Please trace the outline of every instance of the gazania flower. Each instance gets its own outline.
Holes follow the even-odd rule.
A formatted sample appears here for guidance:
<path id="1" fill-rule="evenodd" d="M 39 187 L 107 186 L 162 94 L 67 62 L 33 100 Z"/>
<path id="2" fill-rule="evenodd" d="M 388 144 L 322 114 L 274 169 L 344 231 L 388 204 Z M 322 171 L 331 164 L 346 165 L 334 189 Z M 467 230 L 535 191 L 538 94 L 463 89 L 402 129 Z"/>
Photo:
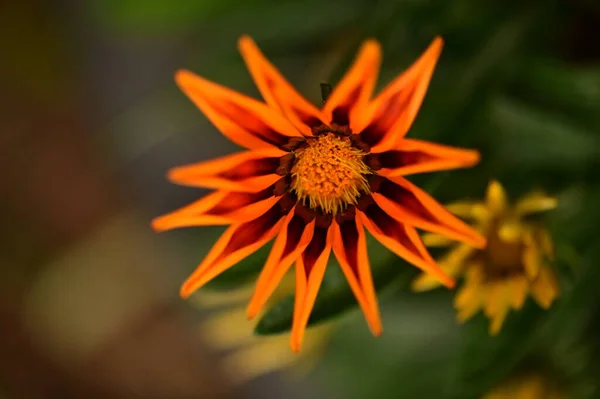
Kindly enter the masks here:
<path id="1" fill-rule="evenodd" d="M 460 202 L 447 207 L 457 215 L 471 220 L 482 234 L 487 237 L 487 247 L 483 249 L 476 249 L 467 244 L 456 244 L 439 262 L 442 269 L 452 276 L 464 276 L 464 282 L 458 291 L 455 300 L 459 321 L 464 322 L 481 309 L 490 320 L 490 333 L 495 335 L 499 331 L 510 308 L 520 310 L 529 293 L 542 308 L 549 308 L 558 294 L 558 286 L 556 276 L 548 261 L 553 255 L 553 246 L 549 234 L 541 225 L 528 221 L 524 218 L 534 213 L 551 209 L 556 206 L 556 200 L 539 193 L 533 193 L 525 197 L 512 206 L 508 204 L 505 192 L 500 183 L 494 181 L 489 184 L 485 202 Z M 422 275 L 413 282 L 413 288 L 418 291 L 432 289 L 438 285 L 436 280 L 427 275 Z M 449 246 L 452 242 L 443 237 L 431 235 L 424 237 L 427 246 Z"/>
<path id="2" fill-rule="evenodd" d="M 508 380 L 485 394 L 481 399 L 565 399 L 568 397 L 560 390 L 555 381 L 541 374 L 535 373 L 530 373 Z"/>
<path id="3" fill-rule="evenodd" d="M 393 252 L 451 287 L 454 281 L 440 269 L 426 251 L 415 229 L 419 228 L 446 235 L 481 248 L 485 239 L 447 211 L 425 192 L 406 180 L 405 175 L 474 165 L 479 159 L 478 152 L 453 148 L 405 137 L 417 114 L 442 47 L 442 38 L 436 38 L 421 57 L 377 96 L 371 100 L 380 62 L 380 46 L 371 39 L 363 45 L 354 63 L 320 109 L 305 100 L 266 59 L 251 39 L 245 36 L 239 40 L 240 51 L 265 101 L 258 101 L 185 71 L 175 74 L 178 85 L 223 134 L 247 150 L 214 160 L 176 168 L 168 175 L 174 183 L 216 189 L 213 193 L 188 206 L 155 220 L 153 226 L 158 230 L 201 225 L 230 225 L 195 271 L 182 286 L 181 295 L 187 297 L 210 280 L 273 239 L 274 244 L 257 282 L 247 313 L 250 318 L 256 315 L 292 264 L 296 264 L 295 304 L 291 340 L 292 349 L 298 352 L 331 252 L 335 254 L 373 333 L 381 333 L 381 323 L 370 272 L 364 228 Z"/>
<path id="4" fill-rule="evenodd" d="M 268 373 L 275 372 L 284 372 L 286 376 L 301 376 L 312 369 L 313 364 L 317 363 L 328 342 L 332 332 L 335 328 L 336 323 L 323 323 L 307 331 L 304 339 L 302 356 L 297 356 L 289 350 L 288 338 L 284 335 L 255 336 L 253 330 L 254 326 L 247 321 L 244 307 L 244 303 L 252 295 L 252 287 L 242 287 L 232 291 L 202 291 L 192 299 L 198 306 L 211 312 L 201 326 L 201 332 L 207 343 L 224 354 L 223 361 L 223 369 L 229 372 L 232 380 L 242 383 Z M 268 302 L 267 307 L 293 292 L 294 288 L 293 279 L 287 276 L 280 285 Z"/>

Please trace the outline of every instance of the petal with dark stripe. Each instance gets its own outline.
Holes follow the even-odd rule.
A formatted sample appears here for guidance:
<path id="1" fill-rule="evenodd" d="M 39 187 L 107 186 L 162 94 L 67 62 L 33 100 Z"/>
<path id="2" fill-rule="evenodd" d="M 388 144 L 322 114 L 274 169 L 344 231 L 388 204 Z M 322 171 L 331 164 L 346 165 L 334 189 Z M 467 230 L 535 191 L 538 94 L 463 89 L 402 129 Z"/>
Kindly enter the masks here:
<path id="1" fill-rule="evenodd" d="M 371 151 L 376 153 L 388 150 L 404 137 L 412 125 L 424 98 L 437 61 L 444 43 L 440 37 L 436 37 L 428 48 L 412 66 L 388 85 L 379 95 L 368 104 L 358 125 L 356 127 L 361 133 L 361 139 L 371 147 Z"/>
<path id="2" fill-rule="evenodd" d="M 273 188 L 268 188 L 259 192 L 255 193 L 216 191 L 189 205 L 157 218 L 152 221 L 153 228 L 157 231 L 163 231 L 183 227 L 215 225 L 224 225 L 244 222 L 255 219 L 269 210 L 280 198 L 273 195 Z"/>
<path id="3" fill-rule="evenodd" d="M 256 316 L 272 294 L 293 263 L 297 260 L 312 240 L 315 226 L 315 221 L 308 222 L 295 210 L 288 214 L 281 228 L 281 232 L 277 237 L 263 269 L 260 274 L 251 300 L 248 306 L 247 313 L 248 317 L 252 318 Z"/>
<path id="4" fill-rule="evenodd" d="M 294 125 L 304 136 L 312 136 L 311 127 L 321 125 L 325 123 L 325 119 L 321 112 L 294 89 L 275 67 L 267 60 L 253 40 L 247 36 L 242 36 L 238 43 L 238 47 L 253 78 L 258 88 L 266 102 L 274 109 L 281 111 Z"/>
<path id="5" fill-rule="evenodd" d="M 370 98 L 376 82 L 379 70 L 381 59 L 381 50 L 379 44 L 374 40 L 366 40 L 362 46 L 352 66 L 337 85 L 326 102 L 323 108 L 323 112 L 328 122 L 350 127 L 353 131 L 357 132 L 357 121 L 359 121 L 362 115 L 362 111 Z"/>
<path id="6" fill-rule="evenodd" d="M 312 240 L 303 253 L 296 261 L 296 288 L 293 321 L 291 335 L 291 347 L 293 351 L 298 352 L 301 346 L 307 324 L 317 296 L 318 291 L 322 282 L 331 250 L 333 229 L 330 227 L 324 227 L 316 225 L 314 230 L 314 234 Z"/>
<path id="7" fill-rule="evenodd" d="M 478 248 L 483 248 L 486 243 L 486 239 L 468 225 L 447 210 L 427 193 L 402 177 L 381 178 L 372 196 L 375 201 L 385 212 L 398 221 L 410 224 L 418 228 L 431 232 L 440 234 L 461 241 Z"/>
<path id="8" fill-rule="evenodd" d="M 377 158 L 382 169 L 377 172 L 387 176 L 398 176 L 460 168 L 470 167 L 479 162 L 480 156 L 478 151 L 474 150 L 456 148 L 415 139 L 403 139 L 395 147 L 388 151 L 377 154 Z"/>
<path id="9" fill-rule="evenodd" d="M 427 252 L 420 238 L 413 227 L 405 223 L 401 223 L 390 216 L 375 203 L 373 201 L 361 210 L 357 212 L 358 217 L 367 229 L 374 237 L 391 251 L 423 271 L 432 275 L 439 279 L 441 283 L 451 288 L 455 285 L 454 280 L 443 271 L 435 262 Z"/>
<path id="10" fill-rule="evenodd" d="M 241 152 L 202 162 L 173 168 L 168 173 L 169 179 L 175 183 L 189 186 L 218 189 L 231 191 L 250 192 L 260 191 L 273 184 L 281 177 L 275 173 L 280 164 L 280 159 L 288 153 L 278 149 L 261 150 Z"/>
<path id="11" fill-rule="evenodd" d="M 367 250 L 366 237 L 362 223 L 357 217 L 345 220 L 338 223 L 334 223 L 333 248 L 334 253 L 347 280 L 364 314 L 370 329 L 374 335 L 379 335 L 382 331 L 382 325 L 375 291 L 372 279 Z"/>
<path id="12" fill-rule="evenodd" d="M 230 226 L 221 236 L 198 267 L 184 283 L 181 288 L 180 295 L 185 298 L 214 278 L 256 251 L 273 238 L 279 231 L 286 212 L 281 206 L 276 205 L 261 216 L 248 222 Z"/>
<path id="13" fill-rule="evenodd" d="M 176 73 L 176 81 L 178 85 L 184 92 L 219 130 L 234 143 L 250 149 L 277 148 L 283 148 L 292 137 L 303 137 L 294 126 L 277 111 L 272 109 L 265 104 L 220 85 L 209 81 L 185 70 L 181 70 Z"/>

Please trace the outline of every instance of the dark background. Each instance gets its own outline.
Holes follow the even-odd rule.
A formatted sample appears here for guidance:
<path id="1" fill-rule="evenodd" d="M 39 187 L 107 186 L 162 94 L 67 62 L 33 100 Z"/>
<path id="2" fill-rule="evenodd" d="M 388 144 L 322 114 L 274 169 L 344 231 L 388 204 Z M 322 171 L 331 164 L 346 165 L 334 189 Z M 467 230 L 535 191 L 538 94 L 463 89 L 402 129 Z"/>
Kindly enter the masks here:
<path id="1" fill-rule="evenodd" d="M 600 5 L 594 0 L 551 1 L 315 0 L 103 0 L 9 1 L 0 1 L 0 395 L 9 398 L 194 398 L 199 397 L 476 398 L 520 369 L 542 370 L 572 398 L 598 397 L 600 300 Z M 488 179 L 499 178 L 513 198 L 540 187 L 559 198 L 559 207 L 543 217 L 556 241 L 562 295 L 549 312 L 538 309 L 530 300 L 523 311 L 510 316 L 500 337 L 488 338 L 486 321 L 481 315 L 460 328 L 455 322 L 450 291 L 410 294 L 407 283 L 414 274 L 398 259 L 396 284 L 381 292 L 385 334 L 376 340 L 370 336 L 355 306 L 335 320 L 336 330 L 313 373 L 307 378 L 287 382 L 271 375 L 240 387 L 220 366 L 218 352 L 202 334 L 201 312 L 177 297 L 179 285 L 214 241 L 216 229 L 206 228 L 155 235 L 148 226 L 152 218 L 195 199 L 204 192 L 170 185 L 164 175 L 170 167 L 224 154 L 234 149 L 175 86 L 172 73 L 181 66 L 244 93 L 258 94 L 235 48 L 240 34 L 248 33 L 305 97 L 319 103 L 319 82 L 339 80 L 363 38 L 376 37 L 384 46 L 380 88 L 408 66 L 438 33 L 447 42 L 411 137 L 482 150 L 482 163 L 473 169 L 413 178 L 442 202 L 483 195 Z M 386 257 L 375 250 L 373 264 Z"/>

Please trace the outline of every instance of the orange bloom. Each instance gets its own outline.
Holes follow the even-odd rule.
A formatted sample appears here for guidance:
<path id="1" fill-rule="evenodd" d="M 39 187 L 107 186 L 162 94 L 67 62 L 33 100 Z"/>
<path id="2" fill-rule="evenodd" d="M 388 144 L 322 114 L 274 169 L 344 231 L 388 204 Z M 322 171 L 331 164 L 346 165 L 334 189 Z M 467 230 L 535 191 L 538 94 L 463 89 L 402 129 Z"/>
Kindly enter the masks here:
<path id="1" fill-rule="evenodd" d="M 273 239 L 274 244 L 258 280 L 247 310 L 249 319 L 257 314 L 295 261 L 296 290 L 291 342 L 292 350 L 298 351 L 332 250 L 335 255 L 374 335 L 381 334 L 382 327 L 368 259 L 364 228 L 394 253 L 451 287 L 455 282 L 438 267 L 425 248 L 415 228 L 441 234 L 482 248 L 486 240 L 404 177 L 410 174 L 472 166 L 479 161 L 479 153 L 404 137 L 412 124 L 423 99 L 443 44 L 442 38 L 436 38 L 421 57 L 377 96 L 371 99 L 379 68 L 381 53 L 379 44 L 371 39 L 364 43 L 354 63 L 320 109 L 303 98 L 262 54 L 251 38 L 244 36 L 239 39 L 239 49 L 266 103 L 260 102 L 183 70 L 176 73 L 177 84 L 224 135 L 247 150 L 213 160 L 171 169 L 168 177 L 177 184 L 216 189 L 195 203 L 153 220 L 153 227 L 158 230 L 205 225 L 230 225 L 180 290 L 184 298 Z"/>

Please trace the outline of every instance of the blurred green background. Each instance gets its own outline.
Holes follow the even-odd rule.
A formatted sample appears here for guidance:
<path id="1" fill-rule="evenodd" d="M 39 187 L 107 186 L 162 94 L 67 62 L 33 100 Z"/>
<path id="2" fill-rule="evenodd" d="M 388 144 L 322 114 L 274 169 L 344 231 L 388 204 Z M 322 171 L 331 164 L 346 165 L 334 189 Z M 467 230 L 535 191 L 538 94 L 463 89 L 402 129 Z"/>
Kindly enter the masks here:
<path id="1" fill-rule="evenodd" d="M 600 398 L 600 137 L 600 3 L 593 0 L 550 1 L 298 0 L 93 0 L 5 1 L 0 7 L 1 155 L 0 348 L 0 390 L 7 398 L 94 397 L 391 398 L 477 398 L 521 369 L 547 370 L 571 398 Z M 561 296 L 548 312 L 529 302 L 521 312 L 511 313 L 499 337 L 487 336 L 487 322 L 481 314 L 462 326 L 456 324 L 451 291 L 412 294 L 407 285 L 417 271 L 376 245 L 370 250 L 383 313 L 384 335 L 372 339 L 339 271 L 330 268 L 311 321 L 336 323 L 336 330 L 311 375 L 293 382 L 272 374 L 237 387 L 219 369 L 219 353 L 197 332 L 204 312 L 177 298 L 178 286 L 200 261 L 221 229 L 199 228 L 154 235 L 148 226 L 151 218 L 197 199 L 204 191 L 174 186 L 164 178 L 168 168 L 228 153 L 234 148 L 173 84 L 173 72 L 181 67 L 252 96 L 259 96 L 236 49 L 236 39 L 245 32 L 254 38 L 267 56 L 309 100 L 320 103 L 319 82 L 337 82 L 363 39 L 370 37 L 380 40 L 385 54 L 378 87 L 386 84 L 418 57 L 435 35 L 442 35 L 446 43 L 424 103 L 409 137 L 482 150 L 482 162 L 475 168 L 410 178 L 443 202 L 482 197 L 490 178 L 499 179 L 513 198 L 540 187 L 559 199 L 559 207 L 543 217 L 556 243 Z M 216 280 L 211 288 L 222 290 L 252 279 L 265 256 L 263 251 Z M 284 331 L 289 323 L 291 297 L 278 304 L 259 322 L 258 333 Z"/>

